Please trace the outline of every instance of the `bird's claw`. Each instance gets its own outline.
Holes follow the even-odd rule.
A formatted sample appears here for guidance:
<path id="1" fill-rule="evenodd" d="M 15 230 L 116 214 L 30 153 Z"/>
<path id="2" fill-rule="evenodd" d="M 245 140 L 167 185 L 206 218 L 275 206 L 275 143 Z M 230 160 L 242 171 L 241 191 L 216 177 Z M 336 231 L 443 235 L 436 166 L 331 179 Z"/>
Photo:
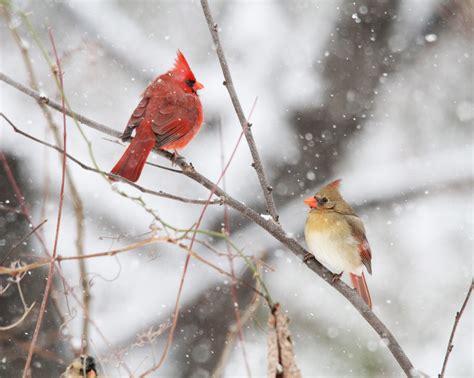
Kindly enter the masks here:
<path id="1" fill-rule="evenodd" d="M 185 158 L 181 155 L 175 150 L 172 154 L 172 158 L 171 159 L 172 165 L 178 165 L 178 161 L 179 162 L 185 163 L 186 162 Z"/>
<path id="2" fill-rule="evenodd" d="M 341 276 L 342 276 L 343 272 L 339 272 L 341 273 L 334 273 L 332 279 L 331 278 L 331 283 L 333 284 L 339 280 L 340 280 Z"/>
<path id="3" fill-rule="evenodd" d="M 314 255 L 309 252 L 308 252 L 304 255 L 303 259 L 303 263 L 307 264 L 307 263 L 309 260 L 314 259 L 316 260 L 314 256 Z"/>

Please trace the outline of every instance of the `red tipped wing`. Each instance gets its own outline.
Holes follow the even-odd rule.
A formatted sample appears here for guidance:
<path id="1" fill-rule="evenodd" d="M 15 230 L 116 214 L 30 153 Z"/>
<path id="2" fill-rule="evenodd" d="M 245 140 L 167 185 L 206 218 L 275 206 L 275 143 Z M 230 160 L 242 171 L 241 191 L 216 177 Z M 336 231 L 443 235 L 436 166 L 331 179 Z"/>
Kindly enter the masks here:
<path id="1" fill-rule="evenodd" d="M 367 269 L 367 270 L 371 275 L 372 273 L 371 262 L 372 256 L 370 247 L 367 240 L 364 235 L 364 240 L 360 243 L 359 248 L 359 250 L 362 262 Z"/>
<path id="2" fill-rule="evenodd" d="M 359 251 L 361 258 L 362 262 L 367 269 L 368 273 L 372 274 L 371 262 L 372 256 L 370 246 L 367 240 L 365 233 L 365 229 L 363 223 L 357 215 L 347 215 L 346 218 L 351 229 L 352 234 L 359 242 Z"/>

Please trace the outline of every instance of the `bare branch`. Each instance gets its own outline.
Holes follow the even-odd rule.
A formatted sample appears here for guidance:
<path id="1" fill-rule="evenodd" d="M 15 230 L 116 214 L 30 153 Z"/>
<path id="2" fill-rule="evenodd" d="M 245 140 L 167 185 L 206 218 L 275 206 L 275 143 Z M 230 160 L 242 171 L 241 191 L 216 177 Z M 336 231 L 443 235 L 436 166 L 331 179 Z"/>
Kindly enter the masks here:
<path id="1" fill-rule="evenodd" d="M 183 287 L 190 259 L 190 255 L 188 255 L 185 261 L 178 290 L 173 316 L 173 320 L 164 349 L 159 361 L 150 368 L 140 375 L 140 378 L 144 377 L 160 368 L 165 360 L 168 354 L 174 335 L 177 324 L 180 309 L 179 305 Z M 215 194 L 219 184 L 224 177 L 228 168 L 230 165 L 234 157 L 242 138 L 242 133 L 236 143 L 233 151 L 227 163 L 224 167 L 217 181 L 210 190 L 210 193 L 207 201 L 210 201 L 213 195 Z M 188 249 L 192 249 L 196 238 L 197 232 L 203 219 L 205 213 L 208 207 L 206 203 L 203 208 L 197 221 L 195 226 L 191 230 L 193 233 Z M 187 164 L 183 161 L 181 162 L 180 168 L 185 172 L 185 166 L 188 166 L 187 170 L 194 170 L 194 168 L 191 164 Z M 270 302 L 270 297 L 262 280 L 260 280 L 262 286 L 266 293 L 267 302 Z M 247 265 L 249 260 L 245 259 Z M 228 238 L 226 242 L 230 242 Z M 260 275 L 256 277 L 260 279 Z"/>
<path id="2" fill-rule="evenodd" d="M 70 193 L 75 215 L 76 233 L 76 250 L 78 255 L 83 254 L 84 242 L 84 208 L 80 195 L 69 167 L 66 167 L 66 181 Z M 37 78 L 27 46 L 23 43 L 17 27 L 9 27 L 13 39 L 21 54 L 29 78 L 29 82 L 32 89 L 37 90 L 39 87 Z M 90 300 L 89 286 L 87 280 L 87 270 L 84 260 L 78 260 L 82 290 L 82 297 L 84 305 L 84 312 L 89 314 Z M 58 125 L 54 121 L 50 108 L 40 101 L 37 102 L 45 118 L 47 124 L 53 135 L 56 145 L 61 146 L 61 136 Z M 88 340 L 89 330 L 89 324 L 87 316 L 82 316 L 82 336 L 83 340 Z M 12 22 L 9 7 L 5 7 L 2 12 L 8 24 L 12 26 Z M 45 192 L 48 193 L 49 185 L 49 178 L 46 172 L 45 185 Z M 83 353 L 87 352 L 87 343 L 85 343 Z M 53 72 L 55 67 L 50 67 Z M 43 211 L 45 210 L 43 205 Z"/>
<path id="3" fill-rule="evenodd" d="M 17 248 L 24 242 L 41 227 L 47 222 L 47 219 L 44 219 L 41 223 L 36 226 L 16 243 L 13 247 L 11 247 L 9 251 L 5 254 L 0 262 L 0 265 L 4 263 L 12 252 Z"/>
<path id="4" fill-rule="evenodd" d="M 413 365 L 394 336 L 381 320 L 371 311 L 356 292 L 342 281 L 338 280 L 333 281 L 333 274 L 318 262 L 314 260 L 309 260 L 306 265 L 315 273 L 342 294 L 371 326 L 381 338 L 386 339 L 388 348 L 407 376 L 413 375 Z M 210 180 L 195 170 L 193 165 L 182 160 L 176 162 L 184 175 L 197 182 L 223 199 L 232 208 L 258 225 L 279 241 L 298 257 L 302 259 L 307 251 L 294 239 L 288 236 L 284 229 L 276 222 L 272 220 L 266 220 L 257 212 L 231 196 L 218 187 Z M 71 112 L 79 117 L 77 118 L 80 122 L 106 134 L 118 137 L 120 133 L 78 114 Z M 39 96 L 37 93 L 17 83 L 0 72 L 0 79 L 34 98 Z M 162 150 L 157 150 L 159 154 L 172 161 L 174 155 Z M 51 101 L 47 103 L 50 105 Z"/>
<path id="5" fill-rule="evenodd" d="M 37 302 L 33 302 L 29 307 L 26 303 L 21 287 L 21 281 L 25 274 L 22 274 L 15 276 L 13 280 L 16 284 L 23 307 L 23 314 L 18 320 L 11 324 L 7 326 L 2 326 L 0 327 L 0 331 L 6 331 L 14 328 L 21 324 L 26 318 L 35 305 L 36 303 Z"/>
<path id="6" fill-rule="evenodd" d="M 11 324 L 7 326 L 0 326 L 0 331 L 3 332 L 12 329 L 16 327 L 24 321 L 33 308 L 35 306 L 36 302 L 33 302 L 30 306 L 26 308 L 23 314 L 18 320 Z"/>
<path id="7" fill-rule="evenodd" d="M 60 84 L 61 102 L 61 109 L 63 117 L 63 144 L 64 148 L 62 160 L 61 182 L 60 186 L 59 201 L 57 219 L 53 249 L 52 260 L 49 266 L 48 276 L 38 317 L 25 364 L 23 372 L 23 378 L 31 376 L 30 366 L 32 361 L 36 343 L 38 338 L 43 319 L 45 313 L 50 291 L 52 286 L 55 263 L 53 261 L 57 254 L 57 248 L 63 209 L 66 169 L 67 129 L 66 125 L 65 102 L 63 79 L 60 62 L 56 49 L 54 38 L 51 30 L 49 30 L 49 34 L 54 53 L 56 60 L 58 70 L 57 75 Z"/>
<path id="8" fill-rule="evenodd" d="M 445 372 L 447 365 L 448 360 L 451 353 L 455 345 L 452 344 L 457 327 L 469 300 L 474 286 L 474 280 L 472 280 L 470 286 L 460 310 L 456 314 L 454 323 L 449 340 L 441 372 L 437 377 L 442 378 L 445 376 Z"/>
<path id="9" fill-rule="evenodd" d="M 230 358 L 234 343 L 235 338 L 238 337 L 241 328 L 250 321 L 255 314 L 259 307 L 261 303 L 257 295 L 256 294 L 246 308 L 242 312 L 241 321 L 240 319 L 241 325 L 236 324 L 232 326 L 226 336 L 224 349 L 216 366 L 211 376 L 215 377 L 224 376 L 223 372 L 225 369 L 226 364 Z"/>
<path id="10" fill-rule="evenodd" d="M 13 87 L 35 99 L 37 101 L 39 101 L 60 112 L 63 112 L 60 104 L 50 99 L 45 95 L 32 90 L 21 84 L 13 80 L 6 75 L 0 72 L 0 80 L 3 81 Z M 90 127 L 96 130 L 115 137 L 120 138 L 121 133 L 81 115 L 67 109 L 65 109 L 65 114 L 70 117 L 75 119 L 81 123 Z"/>
<path id="11" fill-rule="evenodd" d="M 246 118 L 236 92 L 228 65 L 219 37 L 217 24 L 215 23 L 207 0 L 201 0 L 202 7 L 216 50 L 224 77 L 225 81 L 223 83 L 226 87 L 229 93 L 233 105 L 250 149 L 253 161 L 252 165 L 255 169 L 264 195 L 268 212 L 277 223 L 278 221 L 278 215 L 272 193 L 272 188 L 268 183 L 259 154 L 250 126 L 251 125 Z"/>
<path id="12" fill-rule="evenodd" d="M 252 376 L 248 360 L 242 326 L 240 306 L 238 299 L 235 272 L 233 258 L 230 244 L 227 240 L 226 245 L 227 255 L 232 276 L 231 285 L 231 295 L 236 323 L 237 333 L 248 378 Z M 219 119 L 218 126 L 221 155 L 221 162 L 222 170 L 225 170 L 225 156 L 223 135 L 221 123 Z M 226 204 L 224 204 L 223 221 L 223 231 L 230 236 L 230 226 L 228 212 L 228 208 Z M 222 180 L 222 186 L 224 191 L 227 191 L 225 175 Z M 232 345 L 231 341 L 227 337 L 227 348 L 230 349 Z M 239 142 L 242 135 L 243 131 L 239 138 Z M 224 356 L 225 352 L 221 355 Z"/>
<path id="13" fill-rule="evenodd" d="M 198 254 L 182 243 L 180 242 L 181 238 L 176 238 L 153 236 L 153 237 L 133 243 L 129 245 L 122 247 L 106 251 L 80 255 L 81 256 L 64 256 L 58 255 L 50 259 L 35 262 L 25 265 L 16 265 L 12 267 L 0 266 L 0 275 L 8 275 L 14 277 L 36 269 L 41 268 L 55 262 L 71 261 L 75 261 L 101 257 L 109 257 L 134 250 L 141 247 L 160 242 L 168 243 L 176 246 L 188 253 L 188 256 L 192 257 L 210 267 L 221 274 L 230 278 L 232 278 L 232 274 L 224 270 Z M 239 281 L 239 283 L 255 292 L 256 294 L 265 298 L 265 295 L 257 288 L 245 281 L 238 278 L 235 279 Z"/>
<path id="14" fill-rule="evenodd" d="M 135 183 L 116 175 L 96 169 L 85 164 L 67 153 L 66 152 L 66 157 L 81 167 L 86 170 L 104 175 L 115 180 L 120 180 L 141 191 L 141 192 L 186 203 L 204 205 L 208 204 L 213 205 L 217 204 L 221 205 L 224 201 L 219 199 L 210 201 L 190 199 L 178 196 L 162 191 L 156 191 L 145 188 Z M 54 149 L 60 153 L 64 152 L 61 148 L 41 140 L 23 131 L 13 124 L 13 123 L 7 116 L 0 112 L 0 117 L 4 118 L 14 130 L 17 133 L 26 137 L 47 147 Z"/>

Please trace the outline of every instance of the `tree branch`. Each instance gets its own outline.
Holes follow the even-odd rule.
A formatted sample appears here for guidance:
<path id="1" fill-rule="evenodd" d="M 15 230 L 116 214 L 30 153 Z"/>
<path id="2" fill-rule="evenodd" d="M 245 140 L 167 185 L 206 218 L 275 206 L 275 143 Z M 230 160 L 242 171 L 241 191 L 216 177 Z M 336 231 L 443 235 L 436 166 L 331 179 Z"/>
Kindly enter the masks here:
<path id="1" fill-rule="evenodd" d="M 223 200 L 219 199 L 210 201 L 191 199 L 174 195 L 163 191 L 156 191 L 143 187 L 120 176 L 96 169 L 85 164 L 72 156 L 68 153 L 66 153 L 66 157 L 78 165 L 85 170 L 86 170 L 104 175 L 112 179 L 122 181 L 139 190 L 144 193 L 185 203 L 204 205 L 208 204 L 212 205 L 219 204 L 219 205 L 223 204 Z M 64 151 L 60 148 L 37 138 L 23 131 L 14 125 L 10 119 L 0 112 L 0 117 L 4 118 L 8 122 L 15 132 L 43 145 L 53 149 L 62 154 Z"/>
<path id="2" fill-rule="evenodd" d="M 38 101 L 62 113 L 62 108 L 60 104 L 50 99 L 46 96 L 35 91 L 13 80 L 6 75 L 0 72 L 0 80 L 3 81 L 11 86 L 28 95 Z M 88 126 L 96 130 L 114 137 L 119 138 L 121 133 L 81 115 L 71 111 L 66 108 L 64 111 L 66 115 L 78 121 L 83 124 Z"/>
<path id="3" fill-rule="evenodd" d="M 65 101 L 63 77 L 60 63 L 56 48 L 55 41 L 51 29 L 49 29 L 49 35 L 56 60 L 57 66 L 57 79 L 60 85 L 61 103 L 61 108 L 63 124 L 63 143 L 64 149 L 62 158 L 61 179 L 56 227 L 53 248 L 52 259 L 56 258 L 63 208 L 66 173 L 66 166 L 67 160 L 66 156 L 67 150 L 67 129 L 66 124 L 67 120 L 64 112 L 65 106 Z M 23 373 L 23 377 L 30 377 L 31 373 L 30 368 L 36 344 L 46 310 L 48 300 L 52 285 L 55 266 L 53 259 L 49 266 L 47 280 L 40 309 L 30 346 L 24 368 Z"/>
<path id="4" fill-rule="evenodd" d="M 66 181 L 71 197 L 74 209 L 76 228 L 76 249 L 78 255 L 82 255 L 84 247 L 84 209 L 82 200 L 70 170 L 69 167 L 66 167 Z M 38 90 L 39 86 L 28 49 L 22 41 L 18 28 L 10 27 L 11 35 L 21 54 L 29 79 L 30 87 L 34 90 Z M 78 261 L 82 291 L 82 295 L 84 306 L 84 311 L 89 314 L 90 300 L 89 286 L 87 280 L 87 267 L 83 260 Z M 51 110 L 44 104 L 38 100 L 38 104 L 41 109 L 55 140 L 56 145 L 61 146 L 61 137 L 58 125 L 54 122 Z M 87 317 L 83 315 L 82 322 L 82 336 L 83 340 L 88 340 L 89 330 L 89 323 Z M 9 9 L 5 6 L 3 15 L 10 26 L 12 21 Z M 87 343 L 85 343 L 83 352 L 87 354 Z M 54 75 L 54 66 L 49 66 Z M 46 175 L 46 183 L 50 180 Z"/>
<path id="5" fill-rule="evenodd" d="M 8 252 L 4 254 L 4 255 L 0 261 L 0 266 L 5 262 L 13 251 L 21 245 L 32 235 L 47 222 L 47 219 L 44 219 L 41 223 L 34 227 L 33 227 L 31 231 L 29 232 L 18 241 L 14 246 L 10 248 Z"/>
<path id="6" fill-rule="evenodd" d="M 268 183 L 259 154 L 251 129 L 251 125 L 248 121 L 244 113 L 236 92 L 228 65 L 219 37 L 217 25 L 214 21 L 207 0 L 201 0 L 202 7 L 216 50 L 225 80 L 223 83 L 226 87 L 230 96 L 231 100 L 245 136 L 252 156 L 253 162 L 252 166 L 255 168 L 263 193 L 265 199 L 267 211 L 277 223 L 279 219 L 272 193 L 273 188 Z"/>
<path id="7" fill-rule="evenodd" d="M 170 244 L 176 246 L 187 253 L 191 257 L 208 266 L 219 273 L 232 279 L 232 274 L 224 270 L 207 259 L 198 254 L 182 243 L 180 242 L 181 238 L 176 238 L 156 236 L 152 236 L 151 238 L 139 241 L 126 246 L 106 251 L 80 255 L 81 256 L 66 256 L 58 255 L 49 259 L 38 261 L 25 265 L 17 265 L 10 267 L 0 266 L 0 275 L 8 275 L 14 277 L 48 265 L 54 262 L 75 261 L 101 257 L 109 257 L 132 251 L 145 246 L 161 242 Z M 264 298 L 266 297 L 259 287 L 255 287 L 251 284 L 242 279 L 236 278 L 239 283 L 248 288 L 256 294 Z"/>
<path id="8" fill-rule="evenodd" d="M 414 367 L 396 339 L 390 331 L 385 325 L 367 306 L 357 293 L 350 287 L 340 280 L 333 281 L 333 274 L 319 263 L 315 260 L 309 260 L 306 265 L 314 272 L 343 295 L 355 308 L 371 326 L 381 338 L 386 339 L 390 351 L 400 366 L 407 376 L 413 376 Z M 299 258 L 303 258 L 307 251 L 294 239 L 288 236 L 284 229 L 276 222 L 272 220 L 266 220 L 257 212 L 231 196 L 218 187 L 210 180 L 195 170 L 193 165 L 182 160 L 175 161 L 184 175 L 199 183 L 203 186 L 222 198 L 232 208 L 258 225 L 283 244 L 294 254 Z M 70 116 L 75 115 L 78 120 L 82 123 L 104 133 L 112 136 L 119 137 L 120 133 L 74 112 L 66 112 Z M 35 92 L 17 83 L 0 72 L 0 79 L 36 99 L 41 96 Z M 173 161 L 173 155 L 167 151 L 157 150 L 160 155 L 168 159 L 169 161 Z M 45 104 L 56 109 L 56 107 L 52 106 L 53 101 L 49 100 Z"/>
<path id="9" fill-rule="evenodd" d="M 458 324 L 461 318 L 469 300 L 474 286 L 474 280 L 472 280 L 469 289 L 466 296 L 461 308 L 456 314 L 454 323 L 449 340 L 441 372 L 438 376 L 439 378 L 443 378 L 445 374 L 446 369 L 448 360 L 452 350 L 453 350 L 454 346 L 452 343 Z"/>

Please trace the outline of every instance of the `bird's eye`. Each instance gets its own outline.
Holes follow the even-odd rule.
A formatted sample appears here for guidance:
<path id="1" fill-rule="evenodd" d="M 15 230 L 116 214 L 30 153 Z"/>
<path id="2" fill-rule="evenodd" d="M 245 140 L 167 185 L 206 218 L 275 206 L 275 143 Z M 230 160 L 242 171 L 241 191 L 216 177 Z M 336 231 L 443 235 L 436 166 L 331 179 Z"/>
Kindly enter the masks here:
<path id="1" fill-rule="evenodd" d="M 193 80 L 187 79 L 186 81 L 185 79 L 185 83 L 190 87 L 193 88 L 193 87 L 196 82 L 197 81 Z"/>
<path id="2" fill-rule="evenodd" d="M 327 197 L 323 197 L 320 201 L 322 204 L 323 202 L 323 204 L 328 202 L 328 198 Z"/>

